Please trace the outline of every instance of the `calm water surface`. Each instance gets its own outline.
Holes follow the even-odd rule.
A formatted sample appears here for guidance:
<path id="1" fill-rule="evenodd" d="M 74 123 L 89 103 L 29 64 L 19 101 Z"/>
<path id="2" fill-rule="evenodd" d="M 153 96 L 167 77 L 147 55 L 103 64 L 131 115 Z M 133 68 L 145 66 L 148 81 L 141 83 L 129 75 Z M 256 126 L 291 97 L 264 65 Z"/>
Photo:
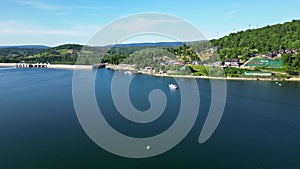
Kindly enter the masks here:
<path id="1" fill-rule="evenodd" d="M 300 82 L 283 82 L 281 87 L 272 82 L 250 81 L 227 81 L 227 98 L 226 105 L 222 120 L 213 136 L 203 144 L 198 143 L 198 138 L 208 112 L 210 105 L 211 92 L 209 80 L 197 79 L 201 98 L 199 114 L 196 123 L 186 138 L 174 148 L 163 154 L 154 157 L 143 159 L 132 159 L 120 157 L 109 153 L 97 146 L 85 133 L 79 123 L 73 106 L 72 95 L 72 78 L 73 72 L 69 70 L 47 69 L 6 69 L 0 68 L 0 168 L 6 169 L 49 168 L 73 168 L 100 168 L 125 169 L 143 168 L 186 169 L 190 168 L 207 169 L 231 169 L 274 168 L 294 169 L 300 167 Z M 110 84 L 113 72 L 102 68 L 97 74 L 96 85 L 96 94 L 99 105 L 107 120 L 113 128 L 126 135 L 137 137 L 147 137 L 156 135 L 162 132 L 172 125 L 177 116 L 180 105 L 180 89 L 173 92 L 169 90 L 168 84 L 175 81 L 171 78 L 160 78 L 143 75 L 136 75 L 130 87 L 130 95 L 132 103 L 138 110 L 147 110 L 150 105 L 148 101 L 149 92 L 157 88 L 163 90 L 168 99 L 168 103 L 164 114 L 157 120 L 151 123 L 142 125 L 130 122 L 119 114 L 113 104 L 110 89 Z"/>

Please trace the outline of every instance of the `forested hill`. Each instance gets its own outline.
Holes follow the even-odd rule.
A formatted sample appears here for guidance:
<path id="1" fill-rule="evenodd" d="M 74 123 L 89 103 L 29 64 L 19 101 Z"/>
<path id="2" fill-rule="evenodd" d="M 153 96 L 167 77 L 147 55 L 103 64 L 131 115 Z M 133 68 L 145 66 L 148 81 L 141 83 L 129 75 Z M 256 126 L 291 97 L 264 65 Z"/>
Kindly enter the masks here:
<path id="1" fill-rule="evenodd" d="M 227 58 L 240 58 L 241 63 L 246 61 L 252 57 L 264 53 L 271 53 L 280 49 L 293 49 L 297 48 L 299 52 L 300 44 L 300 20 L 293 20 L 293 21 L 261 28 L 257 29 L 251 29 L 230 34 L 219 39 L 211 40 L 211 44 L 207 42 L 194 42 L 186 43 L 191 45 L 191 51 L 188 45 L 183 45 L 179 42 L 157 43 L 125 44 L 117 45 L 110 49 L 102 60 L 95 60 L 98 62 L 107 62 L 117 64 L 121 62 L 125 58 L 137 51 L 147 48 L 164 48 L 179 56 L 185 61 L 199 60 L 197 53 L 202 50 L 196 50 L 199 48 L 203 48 L 212 47 L 212 45 L 218 49 L 218 55 L 223 62 Z M 95 55 L 95 59 L 104 50 L 113 46 L 99 47 L 91 47 L 74 44 L 67 44 L 51 48 L 12 48 L 0 48 L 0 62 L 19 62 L 23 61 L 36 63 L 37 62 L 44 62 L 66 64 L 75 64 L 79 53 L 81 52 L 87 55 Z M 300 54 L 294 55 L 283 55 L 282 58 L 285 67 L 296 69 L 300 69 Z M 90 64 L 90 61 L 82 61 L 83 64 Z"/>
<path id="2" fill-rule="evenodd" d="M 211 40 L 212 44 L 220 49 L 227 50 L 226 55 L 231 58 L 237 57 L 235 56 L 243 53 L 254 53 L 254 54 L 258 53 L 271 52 L 276 51 L 280 49 L 292 49 L 300 47 L 300 20 L 294 20 L 291 22 L 287 22 L 282 24 L 278 24 L 257 29 L 249 29 L 245 31 L 241 31 L 236 33 L 232 33 L 227 36 L 223 37 L 219 39 Z M 223 53 L 221 51 L 221 57 L 225 57 Z"/>

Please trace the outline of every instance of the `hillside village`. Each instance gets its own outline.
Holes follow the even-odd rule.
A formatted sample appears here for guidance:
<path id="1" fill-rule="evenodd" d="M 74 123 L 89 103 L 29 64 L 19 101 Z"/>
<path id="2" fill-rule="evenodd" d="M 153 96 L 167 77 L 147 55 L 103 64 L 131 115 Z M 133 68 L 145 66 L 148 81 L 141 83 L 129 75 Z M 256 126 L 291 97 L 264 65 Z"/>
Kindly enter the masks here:
<path id="1" fill-rule="evenodd" d="M 263 27 L 263 28 L 247 30 L 229 34 L 229 35 L 221 38 L 208 41 L 191 42 L 181 44 L 177 43 L 169 46 L 165 42 L 163 46 L 150 44 L 152 46 L 134 45 L 124 45 L 112 47 L 92 47 L 73 44 L 67 44 L 51 48 L 41 48 L 37 49 L 29 48 L 4 48 L 0 49 L 0 62 L 5 63 L 22 63 L 20 62 L 35 63 L 68 64 L 76 64 L 93 65 L 101 63 L 107 63 L 107 68 L 118 69 L 127 69 L 143 73 L 154 74 L 179 75 L 206 76 L 224 76 L 243 77 L 247 76 L 264 77 L 287 78 L 299 75 L 300 65 L 300 56 L 299 52 L 300 42 L 299 36 L 300 28 L 300 20 L 294 20 L 291 22 Z"/>

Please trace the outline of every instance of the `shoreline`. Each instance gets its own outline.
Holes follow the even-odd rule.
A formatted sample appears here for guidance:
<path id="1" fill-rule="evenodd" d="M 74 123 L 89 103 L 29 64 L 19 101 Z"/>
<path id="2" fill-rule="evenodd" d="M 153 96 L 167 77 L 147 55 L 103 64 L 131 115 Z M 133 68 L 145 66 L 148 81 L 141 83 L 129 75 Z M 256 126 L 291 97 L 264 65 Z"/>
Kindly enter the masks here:
<path id="1" fill-rule="evenodd" d="M 158 77 L 165 77 L 182 78 L 190 78 L 205 79 L 222 80 L 233 80 L 250 81 L 300 81 L 300 77 L 294 78 L 285 79 L 281 79 L 263 78 L 259 78 L 237 77 L 218 77 L 202 76 L 184 75 L 177 75 L 159 74 L 148 74 Z"/>
<path id="2" fill-rule="evenodd" d="M 260 77 L 220 77 L 202 76 L 184 75 L 175 75 L 163 74 L 159 74 L 155 73 L 155 74 L 143 71 L 139 71 L 135 70 L 131 67 L 127 66 L 123 67 L 116 65 L 112 65 L 110 64 L 106 66 L 106 69 L 110 69 L 116 71 L 116 70 L 121 71 L 132 71 L 133 73 L 137 73 L 154 76 L 157 77 L 164 77 L 183 78 L 191 78 L 204 79 L 223 80 L 232 80 L 251 81 L 300 81 L 300 77 L 294 77 L 287 79 L 268 78 Z"/>
<path id="3" fill-rule="evenodd" d="M 137 73 L 154 76 L 157 77 L 165 77 L 182 78 L 186 78 L 205 79 L 224 80 L 232 80 L 251 81 L 300 81 L 300 77 L 294 77 L 287 79 L 266 78 L 260 77 L 262 78 L 253 77 L 255 78 L 249 77 L 217 77 L 203 76 L 183 75 L 179 75 L 159 74 L 154 74 L 147 72 L 134 70 L 132 67 L 123 67 L 115 65 L 108 65 L 104 68 L 108 69 L 116 71 L 116 70 L 123 71 L 133 71 L 134 73 L 138 72 Z M 57 64 L 51 64 L 47 65 L 47 68 L 58 69 L 64 69 L 83 70 L 95 70 L 93 65 L 75 65 Z M 0 63 L 0 67 L 16 67 L 16 63 Z"/>

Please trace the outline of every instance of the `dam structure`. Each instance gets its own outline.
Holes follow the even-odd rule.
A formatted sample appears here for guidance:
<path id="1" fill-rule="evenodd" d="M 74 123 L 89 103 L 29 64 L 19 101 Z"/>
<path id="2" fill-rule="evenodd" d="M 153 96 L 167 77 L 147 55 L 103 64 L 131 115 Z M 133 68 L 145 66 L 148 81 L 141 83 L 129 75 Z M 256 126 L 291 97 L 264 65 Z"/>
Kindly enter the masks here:
<path id="1" fill-rule="evenodd" d="M 12 66 L 18 68 L 49 68 L 66 69 L 84 69 L 86 70 L 99 69 L 107 67 L 105 63 L 102 63 L 94 65 L 69 65 L 59 64 L 41 63 L 29 63 L 21 62 L 23 63 L 8 64 L 2 65 L 5 66 Z"/>

